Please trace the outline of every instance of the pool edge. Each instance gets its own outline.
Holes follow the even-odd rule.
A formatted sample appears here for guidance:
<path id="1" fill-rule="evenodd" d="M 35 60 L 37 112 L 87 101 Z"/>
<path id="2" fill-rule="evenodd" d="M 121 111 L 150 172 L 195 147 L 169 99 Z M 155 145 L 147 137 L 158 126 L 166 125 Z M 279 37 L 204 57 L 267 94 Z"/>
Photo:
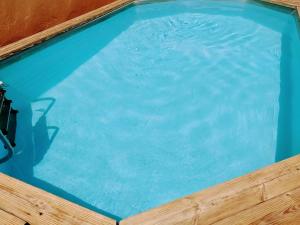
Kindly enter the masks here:
<path id="1" fill-rule="evenodd" d="M 23 51 L 40 44 L 48 40 L 68 31 L 82 26 L 90 22 L 98 19 L 123 8 L 135 2 L 137 0 L 116 0 L 116 1 L 84 14 L 64 22 L 40 32 L 7 45 L 0 47 L 0 62 Z M 284 7 L 291 8 L 297 11 L 300 18 L 299 10 L 300 6 L 300 0 L 254 0 L 256 1 L 268 3 Z"/>
<path id="2" fill-rule="evenodd" d="M 2 47 L 0 47 L 0 62 L 14 55 L 44 42 L 61 34 L 74 29 L 82 26 L 88 23 L 110 14 L 121 9 L 126 7 L 134 2 L 134 0 L 116 0 L 116 1 L 84 14 L 59 24 L 30 36 Z"/>
<path id="3" fill-rule="evenodd" d="M 250 222 L 255 222 L 271 213 L 267 210 L 264 212 L 255 208 L 259 205 L 268 204 L 276 198 L 280 198 L 287 193 L 293 194 L 293 190 L 297 190 L 300 194 L 300 179 L 300 154 L 248 174 L 220 184 L 201 191 L 176 200 L 158 207 L 128 218 L 121 221 L 120 225 L 155 225 L 159 224 L 166 225 L 175 225 L 199 224 L 203 225 L 214 224 L 240 224 L 239 221 L 248 221 L 242 224 L 253 224 Z M 251 209 L 251 217 L 246 220 L 241 218 L 240 213 Z M 242 216 L 246 218 L 248 214 Z M 299 204 L 300 200 L 295 204 Z M 272 209 L 276 209 L 275 205 Z"/>
<path id="4" fill-rule="evenodd" d="M 0 224 L 26 224 L 88 224 L 114 225 L 118 223 L 115 220 L 78 205 L 45 191 L 30 185 L 14 178 L 8 176 L 0 172 Z"/>
<path id="5" fill-rule="evenodd" d="M 261 204 L 267 203 L 277 197 L 285 194 L 292 195 L 294 190 L 300 189 L 293 181 L 300 179 L 300 154 L 280 162 L 271 165 L 255 172 L 249 174 L 207 189 L 203 191 L 176 200 L 172 202 L 156 208 L 128 218 L 120 221 L 120 225 L 148 225 L 161 224 L 166 225 L 185 224 L 207 224 L 201 220 L 205 220 L 209 225 L 214 220 L 221 224 L 224 219 L 233 218 L 239 213 L 252 207 Z M 0 48 L 0 61 L 41 43 L 60 34 L 83 25 L 113 12 L 133 3 L 135 0 L 119 0 L 100 8 L 65 22 L 21 40 Z M 18 187 L 18 189 L 24 186 L 32 186 L 0 173 L 0 193 L 9 189 Z M 300 19 L 300 1 L 293 1 L 298 4 L 291 3 L 287 4 L 288 0 L 257 0 L 295 9 L 298 14 L 298 19 Z M 97 216 L 97 224 L 116 224 L 117 222 L 100 214 L 79 206 L 82 210 L 84 216 L 86 210 L 91 212 Z M 50 199 L 54 198 L 57 202 L 67 202 L 62 204 L 77 205 L 34 187 L 31 187 L 37 192 L 41 191 Z M 0 202 L 0 213 L 3 211 L 13 215 L 13 207 L 11 206 L 7 209 L 2 206 L 10 200 L 6 199 Z M 28 208 L 23 206 L 22 202 L 14 207 L 19 210 L 23 208 L 23 214 L 27 217 L 32 215 L 25 213 Z M 16 181 L 14 186 L 5 189 L 7 180 L 11 179 Z M 76 210 L 67 216 L 74 218 L 77 216 L 81 217 L 82 214 L 75 214 Z M 264 182 L 252 184 L 259 181 L 258 179 L 266 179 Z M 239 185 L 248 185 L 241 189 Z M 20 215 L 15 216 L 25 221 Z M 277 173 L 278 177 L 271 177 Z M 31 223 L 36 224 L 36 219 Z M 100 223 L 103 217 L 105 221 Z M 282 189 L 278 187 L 281 183 Z M 45 199 L 46 205 L 49 201 Z M 225 192 L 221 190 L 225 187 Z M 111 222 L 106 223 L 106 219 Z M 22 201 L 25 200 L 19 196 Z M 209 212 L 207 209 L 213 209 Z M 244 183 L 247 179 L 248 183 Z M 220 220 L 220 215 L 223 216 Z M 264 175 L 258 176 L 262 173 Z M 226 195 L 229 193 L 233 195 Z M 3 198 L 9 196 L 5 195 Z"/>

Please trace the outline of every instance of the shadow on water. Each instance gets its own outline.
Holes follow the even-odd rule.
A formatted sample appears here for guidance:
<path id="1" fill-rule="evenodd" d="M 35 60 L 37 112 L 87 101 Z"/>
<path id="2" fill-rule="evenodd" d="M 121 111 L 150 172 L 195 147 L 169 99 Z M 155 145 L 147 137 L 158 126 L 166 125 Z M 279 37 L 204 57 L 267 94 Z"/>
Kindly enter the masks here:
<path id="1" fill-rule="evenodd" d="M 54 105 L 55 103 L 55 99 L 53 98 L 41 98 L 34 101 L 35 103 L 38 102 L 49 102 L 49 104 L 45 110 L 43 109 L 36 110 L 41 112 L 42 114 L 38 120 L 35 124 L 32 129 L 32 140 L 35 148 L 37 148 L 35 156 L 34 165 L 38 164 L 43 158 L 47 151 L 50 147 L 57 134 L 59 130 L 59 128 L 55 126 L 48 126 L 47 123 L 47 114 Z M 51 136 L 49 136 L 49 131 L 51 130 L 53 131 Z"/>
<path id="2" fill-rule="evenodd" d="M 290 62 L 289 58 L 291 54 L 291 48 L 289 39 L 285 31 L 282 35 L 281 43 L 280 78 L 280 84 L 279 107 L 279 113 L 278 120 L 277 137 L 276 156 L 275 160 L 278 161 L 288 158 L 291 154 L 291 147 L 292 149 L 291 140 L 291 130 L 292 104 L 291 99 L 293 90 L 291 89 L 293 88 L 291 84 L 292 81 L 291 76 L 292 76 L 290 68 Z"/>
<path id="3" fill-rule="evenodd" d="M 41 98 L 34 101 L 34 103 L 47 102 L 46 107 L 37 109 L 35 111 L 41 112 L 41 115 L 33 126 L 31 121 L 33 112 L 32 108 L 30 103 L 25 111 L 24 107 L 22 112 L 26 111 L 28 112 L 23 114 L 28 116 L 26 117 L 28 118 L 20 120 L 19 129 L 19 133 L 26 134 L 26 136 L 20 141 L 22 152 L 17 153 L 13 162 L 17 164 L 18 170 L 21 170 L 21 172 L 13 173 L 12 176 L 19 175 L 19 179 L 23 180 L 26 182 L 43 189 L 56 195 L 61 197 L 97 212 L 112 218 L 119 220 L 120 218 L 107 212 L 97 208 L 93 206 L 71 194 L 47 182 L 42 180 L 35 177 L 33 171 L 33 167 L 41 162 L 47 151 L 50 147 L 59 131 L 59 128 L 56 126 L 48 126 L 47 119 L 47 114 L 55 104 L 55 98 Z"/>
<path id="4" fill-rule="evenodd" d="M 282 33 L 281 60 L 280 82 L 279 111 L 277 138 L 276 161 L 282 160 L 300 153 L 300 121 L 299 117 L 300 111 L 299 98 L 300 100 L 299 81 L 300 83 L 299 76 L 300 68 L 299 64 L 300 56 L 300 43 L 299 22 L 295 16 L 295 24 L 290 24 L 297 26 L 296 34 L 297 40 L 292 40 L 287 29 Z"/>
<path id="5" fill-rule="evenodd" d="M 300 51 L 300 34 L 299 21 L 294 10 L 277 6 L 262 2 L 258 2 L 250 0 L 249 2 L 253 5 L 261 6 L 263 7 L 267 6 L 269 9 L 278 11 L 284 13 L 289 14 L 294 17 L 288 22 L 279 18 L 272 17 L 266 18 L 266 16 L 258 12 L 254 18 L 252 14 L 243 13 L 243 9 L 245 12 L 252 5 L 245 5 L 244 8 L 238 12 L 232 13 L 226 8 L 224 14 L 228 16 L 239 16 L 253 21 L 271 29 L 282 33 L 281 40 L 280 76 L 280 93 L 278 101 L 279 101 L 279 110 L 276 143 L 275 161 L 279 161 L 300 153 L 300 119 L 298 119 L 300 114 L 300 107 L 299 105 L 300 93 L 298 85 L 300 82 L 300 77 L 296 75 L 300 73 L 299 63 L 300 59 L 300 54 L 295 52 Z M 295 26 L 296 24 L 297 28 L 298 40 L 292 40 L 290 30 L 291 32 L 290 26 Z M 212 14 L 219 13 L 221 12 L 208 10 L 203 13 Z M 298 62 L 292 62 L 292 60 L 298 60 Z M 298 42 L 297 51 L 295 46 Z"/>
<path id="6" fill-rule="evenodd" d="M 131 11 L 129 17 L 125 20 L 114 17 L 110 17 L 103 23 L 96 22 L 75 31 L 51 40 L 34 49 L 10 59 L 4 63 L 0 63 L 0 79 L 9 85 L 7 93 L 14 102 L 14 107 L 19 109 L 17 131 L 17 142 L 16 153 L 11 160 L 6 163 L 9 169 L 5 173 L 57 195 L 61 197 L 114 219 L 120 220 L 120 218 L 94 206 L 71 194 L 45 181 L 35 178 L 33 170 L 34 166 L 40 163 L 51 146 L 60 130 L 60 128 L 54 125 L 48 125 L 47 119 L 47 115 L 55 105 L 56 98 L 50 97 L 40 97 L 46 92 L 57 85 L 71 74 L 77 68 L 92 57 L 132 24 L 134 20 L 135 14 Z M 33 104 L 40 106 L 38 109 L 32 109 Z M 33 117 L 39 115 L 38 119 Z"/>
<path id="7" fill-rule="evenodd" d="M 0 157 L 0 164 L 7 162 L 13 155 L 13 150 L 9 148 L 6 148 L 6 152 L 5 155 Z M 3 141 L 2 141 L 3 143 L 5 142 Z"/>
<path id="8" fill-rule="evenodd" d="M 72 36 L 64 35 L 57 39 L 54 39 L 38 48 L 34 51 L 30 51 L 11 60 L 4 66 L 4 70 L 0 72 L 0 79 L 10 84 L 9 93 L 16 104 L 16 108 L 20 110 L 18 124 L 18 132 L 17 147 L 19 150 L 12 160 L 14 164 L 9 174 L 40 188 L 95 211 L 115 219 L 119 220 L 120 218 L 93 206 L 90 204 L 54 185 L 34 177 L 33 167 L 41 162 L 57 136 L 60 132 L 60 128 L 54 125 L 48 125 L 47 119 L 47 115 L 51 108 L 55 106 L 55 99 L 51 97 L 41 98 L 41 95 L 57 85 L 81 65 L 102 49 L 111 41 L 130 25 L 134 19 L 126 20 L 113 17 L 99 26 L 91 26 L 78 30 L 83 32 L 74 32 Z M 289 53 L 285 51 L 291 46 L 282 46 L 285 50 L 282 55 L 280 108 L 279 119 L 277 153 L 276 160 L 286 157 L 290 154 L 285 151 L 291 141 L 286 134 L 290 131 L 291 122 L 289 115 L 291 112 L 291 102 L 286 101 L 291 93 L 290 81 L 283 77 L 288 69 L 288 61 Z M 32 103 L 42 103 L 43 107 L 34 112 L 32 108 Z M 261 23 L 272 28 L 273 21 L 266 21 L 262 19 Z M 288 37 L 283 35 L 282 45 L 289 45 Z M 33 123 L 33 116 L 36 112 L 40 113 L 40 117 Z M 17 59 L 21 59 L 19 63 L 14 63 Z M 31 61 L 34 65 L 27 63 Z M 144 19 L 142 15 L 139 19 Z M 181 9 L 177 12 L 181 13 Z M 44 48 L 48 50 L 43 51 Z"/>

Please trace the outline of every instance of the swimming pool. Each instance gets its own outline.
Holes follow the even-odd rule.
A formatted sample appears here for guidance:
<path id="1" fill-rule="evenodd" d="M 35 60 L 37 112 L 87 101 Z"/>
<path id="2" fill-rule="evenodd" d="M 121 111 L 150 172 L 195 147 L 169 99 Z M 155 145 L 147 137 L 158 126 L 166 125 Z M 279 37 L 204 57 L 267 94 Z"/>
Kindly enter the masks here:
<path id="1" fill-rule="evenodd" d="M 50 41 L 40 47 L 1 64 L 0 79 L 9 84 L 8 93 L 19 113 L 15 154 L 10 160 L 0 166 L 5 173 L 87 207 L 115 218 L 124 218 L 175 199 L 236 177 L 296 154 L 300 146 L 299 117 L 299 98 L 300 46 L 298 24 L 291 10 L 244 1 L 169 1 L 131 6 L 106 19 Z"/>

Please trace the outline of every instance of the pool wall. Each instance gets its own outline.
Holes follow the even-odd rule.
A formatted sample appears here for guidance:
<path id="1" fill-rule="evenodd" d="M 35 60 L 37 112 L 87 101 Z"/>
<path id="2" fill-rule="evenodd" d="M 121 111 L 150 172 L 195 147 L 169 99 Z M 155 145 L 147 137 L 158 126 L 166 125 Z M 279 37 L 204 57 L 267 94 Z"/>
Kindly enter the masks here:
<path id="1" fill-rule="evenodd" d="M 158 224 L 171 225 L 180 224 L 184 225 L 191 224 L 210 224 L 214 223 L 223 224 L 233 224 L 239 222 L 234 216 L 243 211 L 246 211 L 252 207 L 259 205 L 267 204 L 274 199 L 288 192 L 289 197 L 294 189 L 299 189 L 300 169 L 300 156 L 298 155 L 247 175 L 241 177 L 194 194 L 187 196 L 164 205 L 121 221 L 120 225 L 141 225 L 145 224 L 150 225 Z M 4 47 L 0 49 L 0 59 L 4 59 L 16 53 L 35 45 L 59 34 L 108 14 L 133 2 L 132 0 L 118 0 L 103 7 L 63 23 L 44 31 Z M 293 8 L 298 11 L 298 21 L 300 16 L 300 1 L 278 0 L 271 0 L 266 2 L 268 2 Z M 268 213 L 267 205 L 265 210 L 259 210 L 263 213 Z M 5 181 L 0 179 L 0 184 Z M 231 222 L 229 218 L 233 218 Z M 223 219 L 226 222 L 222 223 Z"/>

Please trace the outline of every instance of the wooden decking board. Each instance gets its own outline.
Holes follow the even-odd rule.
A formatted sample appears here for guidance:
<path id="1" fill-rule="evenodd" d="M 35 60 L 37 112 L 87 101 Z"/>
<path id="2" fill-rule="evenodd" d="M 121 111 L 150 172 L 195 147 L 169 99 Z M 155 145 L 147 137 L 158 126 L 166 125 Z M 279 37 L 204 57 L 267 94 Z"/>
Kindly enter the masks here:
<path id="1" fill-rule="evenodd" d="M 114 11 L 132 3 L 134 0 L 116 0 L 116 1 L 97 9 L 67 21 L 50 28 L 18 41 L 0 48 L 0 61 L 16 53 L 24 50 L 40 43 L 51 38 L 67 31 L 74 28 L 82 25 L 98 18 L 106 15 Z"/>
<path id="2" fill-rule="evenodd" d="M 261 170 L 174 201 L 159 207 L 121 221 L 120 225 L 194 225 L 199 224 L 203 225 L 210 224 L 224 225 L 247 224 L 300 224 L 300 156 L 295 156 L 279 163 L 274 164 Z M 31 224 L 92 224 L 109 225 L 116 224 L 116 221 L 86 209 L 46 192 L 0 173 L 0 224 L 23 224 L 27 222 Z M 4 47 L 0 48 L 0 60 L 73 28 L 95 19 L 133 2 L 133 0 L 118 0 L 110 4 L 19 41 Z M 300 19 L 300 0 L 262 0 L 270 3 L 293 8 L 297 11 Z"/>
<path id="3" fill-rule="evenodd" d="M 26 221 L 22 220 L 19 218 L 15 216 L 0 209 L 0 224 L 3 225 L 22 225 L 26 224 Z"/>
<path id="4" fill-rule="evenodd" d="M 45 30 L 21 40 L 5 46 L 0 48 L 0 61 L 5 59 L 15 54 L 49 39 L 67 31 L 76 27 L 78 27 L 88 22 L 96 19 L 125 6 L 131 4 L 135 0 L 116 0 L 116 1 L 100 8 L 87 13 L 81 16 L 72 19 Z M 262 1 L 291 8 L 297 9 L 297 7 L 300 7 L 300 0 L 257 0 Z"/>
<path id="5" fill-rule="evenodd" d="M 187 224 L 194 224 L 192 221 L 198 221 L 195 224 L 212 224 L 222 219 L 259 204 L 285 192 L 292 190 L 300 186 L 300 156 L 296 156 L 291 158 L 244 176 L 183 198 L 162 206 L 121 221 L 121 225 L 149 225 L 160 224 L 164 225 Z"/>
<path id="6" fill-rule="evenodd" d="M 241 224 L 245 225 L 256 224 L 286 224 L 284 225 L 294 224 L 295 225 L 300 224 L 300 206 L 299 202 L 300 198 L 300 187 L 292 191 L 280 195 L 280 196 L 271 199 L 255 206 L 237 214 L 226 218 L 213 224 L 218 225 L 237 225 Z"/>
<path id="7" fill-rule="evenodd" d="M 299 5 L 300 7 L 300 0 L 261 0 L 259 1 L 269 2 L 269 3 L 283 6 L 296 9 Z"/>
<path id="8" fill-rule="evenodd" d="M 22 220 L 26 221 L 32 225 L 35 224 L 82 224 L 115 225 L 116 221 L 84 208 L 58 197 L 15 179 L 0 173 L 0 209 L 6 212 L 16 216 Z"/>

